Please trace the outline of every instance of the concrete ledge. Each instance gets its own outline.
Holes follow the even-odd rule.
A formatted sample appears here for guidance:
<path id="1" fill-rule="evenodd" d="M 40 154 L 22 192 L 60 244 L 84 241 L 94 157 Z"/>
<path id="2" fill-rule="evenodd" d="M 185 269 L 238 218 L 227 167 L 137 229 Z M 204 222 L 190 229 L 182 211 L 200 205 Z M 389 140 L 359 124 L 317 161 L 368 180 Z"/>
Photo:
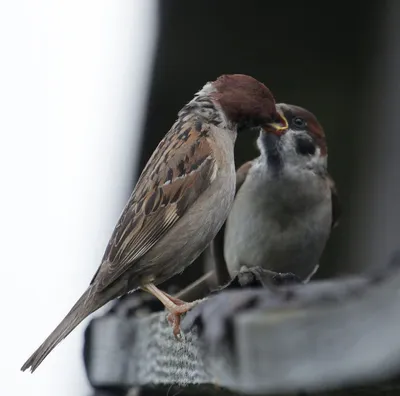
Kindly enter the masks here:
<path id="1" fill-rule="evenodd" d="M 125 316 L 122 311 L 94 319 L 87 329 L 85 351 L 86 369 L 91 384 L 96 388 L 111 387 L 122 389 L 134 387 L 165 387 L 176 386 L 192 388 L 201 385 L 218 392 L 219 387 L 233 391 L 254 394 L 267 394 L 306 391 L 320 391 L 375 383 L 395 377 L 400 371 L 400 272 L 392 268 L 379 276 L 345 279 L 326 282 L 311 282 L 306 285 L 285 287 L 278 290 L 252 289 L 225 291 L 205 300 L 188 314 L 183 324 L 188 331 L 181 343 L 175 340 L 163 312 L 140 318 Z"/>

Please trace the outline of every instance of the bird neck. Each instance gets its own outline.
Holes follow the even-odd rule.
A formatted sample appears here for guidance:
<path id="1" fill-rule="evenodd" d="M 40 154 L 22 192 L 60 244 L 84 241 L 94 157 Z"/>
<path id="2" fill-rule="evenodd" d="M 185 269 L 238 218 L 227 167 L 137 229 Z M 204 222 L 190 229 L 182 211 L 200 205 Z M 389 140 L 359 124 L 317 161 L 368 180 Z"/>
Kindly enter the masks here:
<path id="1" fill-rule="evenodd" d="M 223 111 L 216 101 L 212 99 L 212 95 L 215 91 L 211 84 L 206 84 L 195 96 L 190 102 L 185 105 L 179 113 L 180 118 L 188 119 L 194 117 L 199 117 L 206 122 L 214 125 L 220 128 L 236 130 L 236 126 L 232 122 L 228 121 Z"/>

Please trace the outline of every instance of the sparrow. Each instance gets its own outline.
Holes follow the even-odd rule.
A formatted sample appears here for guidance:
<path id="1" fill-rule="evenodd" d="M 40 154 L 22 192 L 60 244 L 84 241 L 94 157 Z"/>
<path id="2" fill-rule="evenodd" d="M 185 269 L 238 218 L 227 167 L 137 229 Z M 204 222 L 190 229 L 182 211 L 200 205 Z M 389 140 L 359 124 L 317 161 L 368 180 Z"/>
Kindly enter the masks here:
<path id="1" fill-rule="evenodd" d="M 227 218 L 235 193 L 234 145 L 237 133 L 249 127 L 274 125 L 278 128 L 284 124 L 276 110 L 274 97 L 268 88 L 258 80 L 246 75 L 221 75 L 216 81 L 206 83 L 189 103 L 182 108 L 175 123 L 156 148 L 141 174 L 113 232 L 103 257 L 102 262 L 86 290 L 63 320 L 24 364 L 21 369 L 34 371 L 55 347 L 62 340 L 89 315 L 111 300 L 139 289 L 149 292 L 161 301 L 170 314 L 175 336 L 180 332 L 179 325 L 180 315 L 193 307 L 194 303 L 187 303 L 171 296 L 159 289 L 157 285 L 181 272 L 199 256 L 215 236 Z"/>
<path id="2" fill-rule="evenodd" d="M 226 222 L 210 246 L 219 284 L 224 284 L 236 275 L 243 268 L 258 268 L 279 273 L 293 274 L 306 283 L 318 269 L 319 261 L 333 227 L 337 225 L 340 214 L 340 207 L 337 191 L 334 183 L 327 171 L 327 144 L 324 131 L 314 114 L 303 108 L 282 103 L 275 106 L 285 124 L 284 128 L 266 128 L 261 130 L 257 142 L 260 153 L 259 157 L 242 165 L 237 171 L 235 200 Z"/>

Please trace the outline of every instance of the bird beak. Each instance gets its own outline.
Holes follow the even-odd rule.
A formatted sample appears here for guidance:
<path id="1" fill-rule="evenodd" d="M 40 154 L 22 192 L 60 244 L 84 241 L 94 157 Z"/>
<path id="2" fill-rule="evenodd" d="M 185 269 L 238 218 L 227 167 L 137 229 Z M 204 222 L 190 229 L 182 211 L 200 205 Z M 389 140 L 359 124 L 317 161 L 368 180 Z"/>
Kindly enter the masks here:
<path id="1" fill-rule="evenodd" d="M 266 124 L 262 129 L 266 132 L 272 133 L 278 136 L 282 135 L 288 128 L 288 122 L 286 118 L 281 114 L 277 113 L 279 118 Z"/>

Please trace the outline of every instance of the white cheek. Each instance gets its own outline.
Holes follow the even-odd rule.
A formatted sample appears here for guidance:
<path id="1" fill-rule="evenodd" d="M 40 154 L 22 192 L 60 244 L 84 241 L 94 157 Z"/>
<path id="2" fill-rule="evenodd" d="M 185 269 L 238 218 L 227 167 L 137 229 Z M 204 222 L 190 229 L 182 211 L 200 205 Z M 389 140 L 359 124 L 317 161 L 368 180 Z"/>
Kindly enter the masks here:
<path id="1" fill-rule="evenodd" d="M 302 155 L 297 152 L 296 148 L 295 137 L 294 133 L 287 136 L 283 146 L 284 154 L 284 158 L 285 168 L 294 170 L 299 168 L 304 169 L 311 169 L 316 170 L 326 168 L 327 164 L 327 156 L 325 155 L 322 156 L 320 147 L 317 146 L 314 155 Z"/>
<path id="2" fill-rule="evenodd" d="M 310 162 L 311 164 L 316 166 L 317 167 L 321 167 L 326 168 L 327 166 L 327 156 L 325 155 L 321 155 L 321 151 L 320 147 L 317 147 L 316 151 Z"/>

